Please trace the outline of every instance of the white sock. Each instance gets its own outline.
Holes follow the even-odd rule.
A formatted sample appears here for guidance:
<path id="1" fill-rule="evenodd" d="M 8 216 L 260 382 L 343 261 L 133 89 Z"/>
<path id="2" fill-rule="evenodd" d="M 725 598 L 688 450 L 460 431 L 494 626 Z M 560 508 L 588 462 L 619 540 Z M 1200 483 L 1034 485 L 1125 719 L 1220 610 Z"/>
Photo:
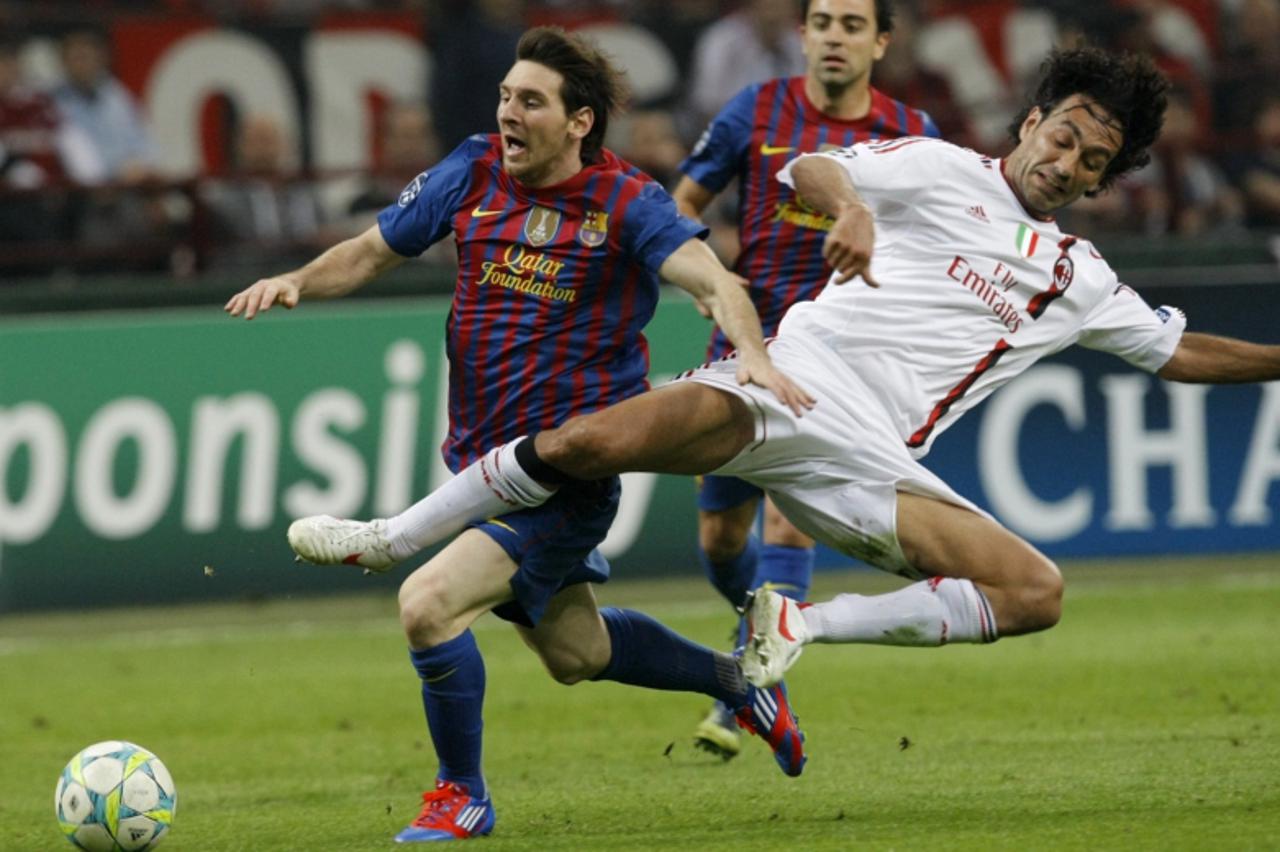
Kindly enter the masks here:
<path id="1" fill-rule="evenodd" d="M 936 646 L 954 642 L 985 643 L 998 639 L 994 616 L 983 593 L 970 580 L 935 577 L 886 594 L 871 596 L 841 594 L 831 600 L 801 609 L 813 642 L 834 643 L 866 643 L 909 646 Z"/>
<path id="2" fill-rule="evenodd" d="M 404 559 L 422 549 L 454 535 L 471 523 L 520 509 L 540 505 L 552 496 L 556 489 L 549 489 L 530 478 L 515 459 L 514 448 L 522 438 L 492 449 L 441 486 L 399 514 L 387 519 L 387 534 L 391 555 L 397 559 Z"/>

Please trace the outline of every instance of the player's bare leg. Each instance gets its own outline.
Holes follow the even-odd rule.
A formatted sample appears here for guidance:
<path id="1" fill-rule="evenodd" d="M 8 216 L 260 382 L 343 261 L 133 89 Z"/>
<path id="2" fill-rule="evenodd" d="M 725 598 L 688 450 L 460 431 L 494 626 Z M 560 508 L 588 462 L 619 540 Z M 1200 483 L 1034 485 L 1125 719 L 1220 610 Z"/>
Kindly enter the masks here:
<path id="1" fill-rule="evenodd" d="M 802 746 L 803 738 L 783 687 L 762 690 L 747 684 L 734 658 L 687 640 L 640 612 L 610 607 L 599 610 L 591 585 L 575 584 L 561 590 L 552 599 L 536 627 L 517 627 L 523 640 L 541 659 L 554 680 L 568 685 L 587 680 L 608 680 L 655 689 L 697 692 L 717 698 L 732 708 L 740 726 L 764 739 L 773 751 L 776 761 L 787 775 L 799 775 L 806 761 Z"/>
<path id="2" fill-rule="evenodd" d="M 600 614 L 592 586 L 586 582 L 564 588 L 552 598 L 538 624 L 532 628 L 517 624 L 517 631 L 526 645 L 538 655 L 550 675 L 559 683 L 570 685 L 593 678 L 602 671 L 609 662 L 611 647 L 608 631 Z"/>
<path id="3" fill-rule="evenodd" d="M 510 580 L 518 568 L 507 554 L 492 538 L 473 528 L 464 532 L 433 558 L 413 572 L 402 584 L 399 591 L 400 620 L 410 645 L 417 648 L 442 644 L 464 632 L 478 617 L 499 604 L 512 599 Z"/>
<path id="4" fill-rule="evenodd" d="M 844 593 L 831 600 L 803 608 L 776 594 L 761 592 L 750 604 L 752 638 L 743 659 L 744 672 L 754 684 L 775 683 L 798 657 L 803 645 L 812 642 L 935 646 L 952 642 L 990 642 L 1002 635 L 1016 635 L 1046 629 L 1057 623 L 1061 613 L 1062 578 L 1055 564 L 1025 541 L 991 519 L 943 501 L 900 492 L 897 501 L 897 539 L 910 565 L 929 579 L 888 594 L 869 596 Z"/>
<path id="5" fill-rule="evenodd" d="M 749 499 L 738 505 L 724 510 L 700 510 L 698 518 L 699 547 L 712 563 L 721 563 L 731 559 L 742 551 L 754 526 L 760 503 L 759 499 Z"/>
<path id="6" fill-rule="evenodd" d="M 539 433 L 534 443 L 540 459 L 572 478 L 590 480 L 632 471 L 657 472 L 694 475 L 709 472 L 730 461 L 755 438 L 755 417 L 742 398 L 695 382 L 679 382 L 643 394 L 588 415 L 577 417 L 555 429 Z"/>
<path id="7" fill-rule="evenodd" d="M 585 417 L 573 418 L 561 427 L 536 435 L 537 456 L 573 479 L 596 479 L 631 471 L 705 473 L 728 461 L 754 438 L 754 417 L 741 398 L 688 381 L 643 394 Z M 290 544 L 302 559 L 320 564 L 353 564 L 382 572 L 423 548 L 443 540 L 475 521 L 544 503 L 556 490 L 525 472 L 516 455 L 521 452 L 522 439 L 495 448 L 399 515 L 367 522 L 317 516 L 296 520 L 289 530 Z"/>
<path id="8" fill-rule="evenodd" d="M 994 520 L 948 503 L 915 495 L 899 493 L 897 528 L 899 541 L 907 558 L 922 574 L 970 580 L 979 588 L 991 605 L 999 635 L 1011 636 L 1044 630 L 1054 626 L 1060 618 L 1063 587 L 1062 577 L 1056 565 L 1027 542 Z"/>

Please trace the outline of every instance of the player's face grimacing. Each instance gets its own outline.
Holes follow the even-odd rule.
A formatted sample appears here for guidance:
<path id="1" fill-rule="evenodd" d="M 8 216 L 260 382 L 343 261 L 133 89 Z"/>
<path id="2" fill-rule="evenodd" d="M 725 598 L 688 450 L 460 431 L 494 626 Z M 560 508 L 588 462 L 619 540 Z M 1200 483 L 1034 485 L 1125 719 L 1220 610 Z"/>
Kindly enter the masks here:
<path id="1" fill-rule="evenodd" d="M 1099 185 L 1109 164 L 1122 146 L 1122 134 L 1111 115 L 1091 98 L 1076 94 L 1063 100 L 1046 115 L 1034 106 L 1022 125 L 1019 144 L 1007 158 L 1006 174 L 1025 206 L 1034 212 L 1045 215 L 1068 205 Z"/>
<path id="2" fill-rule="evenodd" d="M 503 165 L 508 173 L 529 187 L 551 186 L 569 178 L 581 169 L 580 143 L 592 126 L 591 110 L 584 108 L 571 115 L 567 114 L 560 92 L 563 78 L 559 72 L 538 63 L 521 59 L 512 67 L 501 84 L 497 115 L 502 145 Z"/>
<path id="3" fill-rule="evenodd" d="M 878 33 L 874 0 L 812 0 L 805 20 L 801 28 L 804 52 L 807 62 L 807 74 L 825 87 L 846 88 L 869 73 L 874 62 L 882 58 L 889 41 L 889 33 Z"/>

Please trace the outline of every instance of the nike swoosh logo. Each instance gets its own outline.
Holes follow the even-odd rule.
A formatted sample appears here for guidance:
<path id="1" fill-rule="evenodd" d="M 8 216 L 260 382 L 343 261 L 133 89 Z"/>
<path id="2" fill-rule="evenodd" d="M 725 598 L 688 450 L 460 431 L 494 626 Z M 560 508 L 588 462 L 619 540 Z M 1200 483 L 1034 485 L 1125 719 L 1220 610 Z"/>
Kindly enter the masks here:
<path id="1" fill-rule="evenodd" d="M 439 682 L 451 676 L 457 671 L 457 667 L 455 667 L 442 674 L 434 677 L 422 678 L 427 683 L 434 683 Z"/>
<path id="2" fill-rule="evenodd" d="M 772 146 L 766 143 L 762 143 L 759 150 L 762 155 L 767 156 L 794 151 L 794 146 Z"/>
<path id="3" fill-rule="evenodd" d="M 503 210 L 483 210 L 480 206 L 476 206 L 471 213 L 471 216 L 475 218 L 481 218 L 498 215 L 504 212 Z"/>

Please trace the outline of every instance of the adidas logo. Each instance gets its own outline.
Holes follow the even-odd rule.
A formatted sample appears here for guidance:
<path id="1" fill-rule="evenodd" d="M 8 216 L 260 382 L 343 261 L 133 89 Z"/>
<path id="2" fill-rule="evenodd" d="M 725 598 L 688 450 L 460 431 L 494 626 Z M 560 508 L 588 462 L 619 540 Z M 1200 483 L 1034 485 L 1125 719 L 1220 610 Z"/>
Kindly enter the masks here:
<path id="1" fill-rule="evenodd" d="M 990 221 L 981 205 L 973 205 L 975 206 L 967 207 L 965 212 L 976 219 L 985 223 L 990 223 Z"/>

